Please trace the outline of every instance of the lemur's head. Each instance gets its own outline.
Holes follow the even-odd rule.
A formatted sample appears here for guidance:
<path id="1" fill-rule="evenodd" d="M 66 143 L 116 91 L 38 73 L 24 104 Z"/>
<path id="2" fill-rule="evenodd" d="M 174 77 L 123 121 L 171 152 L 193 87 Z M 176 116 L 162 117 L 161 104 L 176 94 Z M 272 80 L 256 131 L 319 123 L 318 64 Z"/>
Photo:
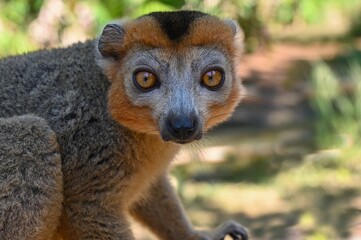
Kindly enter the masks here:
<path id="1" fill-rule="evenodd" d="M 225 120 L 230 116 L 241 97 L 243 89 L 236 70 L 238 64 L 243 42 L 243 36 L 239 27 L 233 20 L 223 20 L 197 11 L 177 11 L 175 12 L 155 12 L 141 17 L 132 21 L 117 22 L 106 25 L 98 41 L 99 57 L 98 61 L 111 83 L 108 102 L 110 112 L 113 118 L 121 124 L 131 129 L 139 132 L 160 134 L 163 140 L 181 143 L 185 143 L 200 139 L 205 131 L 215 125 Z"/>

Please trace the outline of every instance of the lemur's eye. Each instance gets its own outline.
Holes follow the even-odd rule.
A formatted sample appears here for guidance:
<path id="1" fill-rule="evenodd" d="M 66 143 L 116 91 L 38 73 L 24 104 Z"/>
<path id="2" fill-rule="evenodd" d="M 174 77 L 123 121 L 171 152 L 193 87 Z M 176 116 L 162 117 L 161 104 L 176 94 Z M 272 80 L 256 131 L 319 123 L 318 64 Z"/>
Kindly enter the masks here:
<path id="1" fill-rule="evenodd" d="M 218 88 L 223 84 L 224 76 L 224 72 L 218 69 L 214 69 L 207 71 L 202 77 L 202 84 L 206 87 L 211 90 L 214 90 Z"/>
<path id="2" fill-rule="evenodd" d="M 146 71 L 138 71 L 140 72 L 136 72 L 133 77 L 133 80 L 136 86 L 144 90 L 149 90 L 155 86 L 157 85 L 158 81 L 156 75 L 150 72 Z"/>

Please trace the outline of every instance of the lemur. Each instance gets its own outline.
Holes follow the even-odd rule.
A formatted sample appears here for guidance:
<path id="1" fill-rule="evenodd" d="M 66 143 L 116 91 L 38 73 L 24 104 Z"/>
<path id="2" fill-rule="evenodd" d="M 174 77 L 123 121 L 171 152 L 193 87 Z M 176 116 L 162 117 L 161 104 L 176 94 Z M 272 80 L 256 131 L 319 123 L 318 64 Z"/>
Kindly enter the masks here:
<path id="1" fill-rule="evenodd" d="M 4 58 L 0 63 L 0 240 L 46 240 L 53 239 L 76 240 L 90 239 L 111 240 L 134 240 L 127 217 L 132 216 L 147 227 L 160 239 L 175 240 L 222 240 L 228 234 L 234 239 L 248 239 L 245 227 L 231 220 L 208 232 L 198 231 L 194 229 L 185 215 L 184 211 L 168 180 L 167 173 L 171 162 L 181 145 L 200 139 L 207 130 L 229 117 L 242 96 L 243 88 L 236 69 L 239 64 L 243 40 L 241 29 L 234 21 L 221 19 L 198 11 L 152 12 L 133 20 L 117 21 L 105 26 L 99 38 L 64 48 L 37 51 L 23 55 Z"/>

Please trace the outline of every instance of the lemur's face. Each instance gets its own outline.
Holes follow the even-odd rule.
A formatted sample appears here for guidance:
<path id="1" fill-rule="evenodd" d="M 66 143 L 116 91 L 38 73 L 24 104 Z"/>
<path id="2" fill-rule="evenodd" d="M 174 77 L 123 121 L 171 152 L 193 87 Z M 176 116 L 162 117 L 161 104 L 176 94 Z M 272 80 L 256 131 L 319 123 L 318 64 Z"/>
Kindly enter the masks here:
<path id="1" fill-rule="evenodd" d="M 185 143 L 200 139 L 205 131 L 211 127 L 227 119 L 231 114 L 239 101 L 243 89 L 240 81 L 236 75 L 236 69 L 238 62 L 239 40 L 239 30 L 233 22 L 222 21 L 214 17 L 197 12 L 154 13 L 128 23 L 107 25 L 99 41 L 99 50 L 102 56 L 99 62 L 111 82 L 111 86 L 109 94 L 109 109 L 114 119 L 133 130 L 140 132 L 160 134 L 164 141 L 172 141 L 178 143 Z"/>

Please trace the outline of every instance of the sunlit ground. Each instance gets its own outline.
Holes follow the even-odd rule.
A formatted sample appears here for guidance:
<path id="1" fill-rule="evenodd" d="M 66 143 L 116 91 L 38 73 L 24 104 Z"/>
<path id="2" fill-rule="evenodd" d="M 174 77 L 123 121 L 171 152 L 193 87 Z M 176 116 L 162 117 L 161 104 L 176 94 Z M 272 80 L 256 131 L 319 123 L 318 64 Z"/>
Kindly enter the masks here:
<path id="1" fill-rule="evenodd" d="M 215 146 L 205 147 L 200 156 L 191 158 L 191 162 L 179 164 L 173 171 L 175 185 L 184 203 L 191 220 L 195 225 L 207 228 L 211 228 L 228 219 L 234 219 L 245 225 L 251 232 L 252 239 L 287 239 L 291 240 L 306 239 L 324 240 L 322 239 L 361 239 L 361 199 L 359 183 L 361 182 L 361 166 L 358 158 L 351 158 L 345 163 L 340 157 L 338 150 L 332 150 L 315 153 L 308 152 L 303 146 L 293 146 L 290 152 L 280 150 L 284 142 L 285 132 L 279 134 L 267 133 L 253 135 L 240 133 L 236 136 L 215 134 L 213 137 L 222 140 L 214 141 Z M 146 235 L 147 232 L 138 226 L 137 230 L 142 239 L 155 239 Z M 296 131 L 289 133 L 296 135 L 301 133 Z M 237 130 L 233 129 L 235 135 Z"/>

